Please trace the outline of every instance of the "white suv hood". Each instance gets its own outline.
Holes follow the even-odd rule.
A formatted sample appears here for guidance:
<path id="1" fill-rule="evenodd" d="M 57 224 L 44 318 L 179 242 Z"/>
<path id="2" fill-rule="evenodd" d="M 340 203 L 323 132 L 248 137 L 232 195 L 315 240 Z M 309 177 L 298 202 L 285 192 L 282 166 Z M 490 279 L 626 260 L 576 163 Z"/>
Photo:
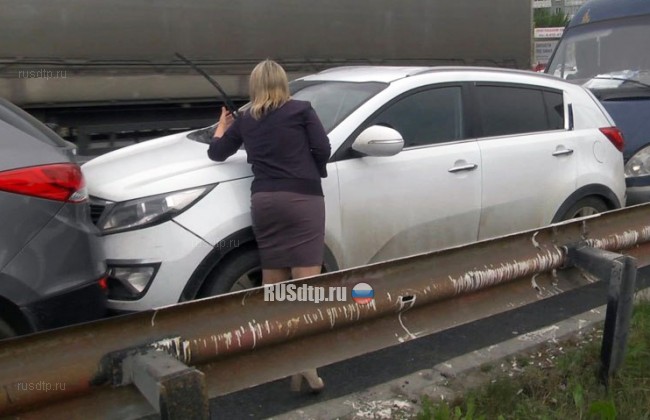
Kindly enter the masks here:
<path id="1" fill-rule="evenodd" d="M 239 151 L 227 161 L 222 163 L 211 161 L 207 156 L 208 145 L 191 140 L 186 137 L 189 131 L 122 148 L 98 157 L 84 164 L 82 168 L 90 195 L 98 198 L 117 202 L 226 181 L 252 176 L 250 166 L 246 161 L 245 151 Z"/>

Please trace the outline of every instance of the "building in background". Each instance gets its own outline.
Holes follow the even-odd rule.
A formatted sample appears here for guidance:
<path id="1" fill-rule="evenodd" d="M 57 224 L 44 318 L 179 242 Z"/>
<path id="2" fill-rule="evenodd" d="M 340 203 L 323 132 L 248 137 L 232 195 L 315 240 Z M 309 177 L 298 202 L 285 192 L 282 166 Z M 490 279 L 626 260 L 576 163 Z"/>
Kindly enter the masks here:
<path id="1" fill-rule="evenodd" d="M 535 71 L 543 71 L 559 39 L 562 35 L 564 26 L 548 25 L 543 26 L 536 24 L 534 31 L 534 53 L 533 62 Z M 532 0 L 532 6 L 534 11 L 539 9 L 546 10 L 549 15 L 557 15 L 566 16 L 568 22 L 578 10 L 587 0 Z"/>
<path id="2" fill-rule="evenodd" d="M 551 13 L 561 12 L 565 13 L 570 19 L 577 11 L 587 0 L 532 0 L 533 8 L 536 9 L 549 9 Z"/>

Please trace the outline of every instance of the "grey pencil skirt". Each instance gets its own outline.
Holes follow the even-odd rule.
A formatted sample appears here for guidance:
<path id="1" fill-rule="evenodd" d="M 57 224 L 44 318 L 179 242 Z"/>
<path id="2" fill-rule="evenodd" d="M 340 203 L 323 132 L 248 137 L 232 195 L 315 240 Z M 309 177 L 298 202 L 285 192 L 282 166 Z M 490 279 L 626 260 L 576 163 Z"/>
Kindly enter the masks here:
<path id="1" fill-rule="evenodd" d="M 258 246 L 262 268 L 267 269 L 297 267 L 319 266 L 323 264 L 324 249 L 325 205 L 323 196 L 311 195 L 280 191 L 281 192 L 255 192 L 251 198 L 251 209 L 254 233 Z"/>

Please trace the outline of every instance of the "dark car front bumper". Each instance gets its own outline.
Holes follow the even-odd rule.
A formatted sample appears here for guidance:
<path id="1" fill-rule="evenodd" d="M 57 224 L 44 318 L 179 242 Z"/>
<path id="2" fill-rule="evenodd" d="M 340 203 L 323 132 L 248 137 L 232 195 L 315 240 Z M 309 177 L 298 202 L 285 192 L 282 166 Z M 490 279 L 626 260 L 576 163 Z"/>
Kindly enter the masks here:
<path id="1" fill-rule="evenodd" d="M 626 204 L 628 206 L 650 202 L 650 176 L 646 175 L 647 176 L 631 177 L 626 178 L 627 195 Z"/>

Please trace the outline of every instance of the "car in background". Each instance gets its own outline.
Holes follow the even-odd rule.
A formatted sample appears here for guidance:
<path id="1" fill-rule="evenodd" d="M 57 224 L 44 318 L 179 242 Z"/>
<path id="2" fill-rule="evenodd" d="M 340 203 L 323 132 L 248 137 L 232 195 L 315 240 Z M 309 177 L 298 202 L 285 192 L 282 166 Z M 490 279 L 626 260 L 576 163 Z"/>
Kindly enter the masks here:
<path id="1" fill-rule="evenodd" d="M 551 76 L 524 71 L 471 67 L 347 67 L 328 70 L 291 82 L 292 98 L 311 102 L 328 133 L 333 153 L 327 166 L 329 176 L 323 180 L 326 209 L 324 270 L 333 271 L 468 243 L 618 208 L 626 204 L 622 154 L 623 138 L 602 105 L 585 89 Z M 261 285 L 258 254 L 251 226 L 250 205 L 251 171 L 243 149 L 221 164 L 207 159 L 207 148 L 215 127 L 209 127 L 129 146 L 91 160 L 82 166 L 89 188 L 93 218 L 102 232 L 109 270 L 109 307 L 116 311 L 135 311 Z"/>
<path id="2" fill-rule="evenodd" d="M 566 27 L 546 68 L 546 72 L 588 88 L 601 102 L 625 137 L 624 159 L 627 190 L 627 206 L 650 202 L 650 49 L 646 45 L 650 36 L 650 3 L 646 0 L 591 0 L 582 5 Z"/>
<path id="3" fill-rule="evenodd" d="M 100 318 L 106 314 L 105 259 L 97 228 L 91 223 L 85 182 L 80 167 L 74 161 L 74 147 L 24 111 L 4 99 L 0 100 L 0 339 L 13 336 Z"/>

